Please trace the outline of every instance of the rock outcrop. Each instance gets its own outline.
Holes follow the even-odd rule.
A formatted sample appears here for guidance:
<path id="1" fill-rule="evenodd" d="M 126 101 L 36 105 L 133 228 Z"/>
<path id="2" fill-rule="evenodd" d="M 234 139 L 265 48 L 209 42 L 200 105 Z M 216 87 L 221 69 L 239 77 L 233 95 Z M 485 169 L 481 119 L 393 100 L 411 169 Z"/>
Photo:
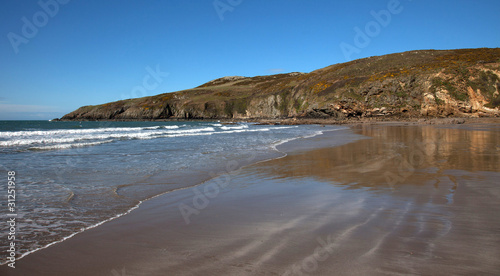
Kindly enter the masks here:
<path id="1" fill-rule="evenodd" d="M 294 73 L 252 77 L 231 76 L 217 79 L 192 89 L 148 97 L 118 101 L 94 106 L 84 106 L 64 116 L 61 120 L 148 120 L 171 119 L 251 119 L 274 118 L 333 118 L 341 120 L 355 118 L 400 116 L 407 117 L 467 117 L 500 116 L 500 49 L 491 49 L 484 48 L 438 51 L 434 50 L 414 51 L 367 58 L 330 66 L 308 73 Z"/>

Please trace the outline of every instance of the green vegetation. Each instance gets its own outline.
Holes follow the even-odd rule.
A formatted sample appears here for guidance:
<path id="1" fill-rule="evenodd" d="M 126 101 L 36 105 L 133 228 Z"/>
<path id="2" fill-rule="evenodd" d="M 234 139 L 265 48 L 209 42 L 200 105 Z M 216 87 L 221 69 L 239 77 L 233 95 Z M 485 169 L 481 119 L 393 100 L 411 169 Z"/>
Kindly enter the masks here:
<path id="1" fill-rule="evenodd" d="M 282 114 L 288 114 L 288 108 L 290 100 L 290 92 L 286 90 L 279 92 L 280 99 L 281 97 L 281 102 L 278 108 Z"/>
<path id="2" fill-rule="evenodd" d="M 436 96 L 435 95 L 434 99 L 437 105 L 443 105 L 445 102 Z"/>
<path id="3" fill-rule="evenodd" d="M 343 94 L 343 96 L 349 99 L 353 99 L 359 101 L 363 101 L 364 99 L 364 98 L 361 94 L 357 93 L 354 89 L 351 88 Z"/>
<path id="4" fill-rule="evenodd" d="M 307 109 L 306 105 L 307 103 L 303 100 L 300 98 L 298 98 L 294 100 L 294 102 L 293 106 L 296 112 L 298 112 L 305 109 L 306 107 Z"/>
<path id="5" fill-rule="evenodd" d="M 493 95 L 497 90 L 497 85 L 500 80 L 497 75 L 490 71 L 481 71 L 478 78 L 474 79 L 475 80 L 468 81 L 468 85 L 477 91 L 478 89 L 485 95 L 491 98 Z"/>
<path id="6" fill-rule="evenodd" d="M 224 109 L 225 114 L 231 117 L 236 113 L 243 114 L 245 114 L 250 100 L 249 98 L 239 98 L 237 99 L 229 100 L 225 102 Z"/>
<path id="7" fill-rule="evenodd" d="M 469 95 L 468 97 L 467 91 L 457 89 L 456 85 L 454 85 L 450 79 L 445 80 L 445 79 L 438 77 L 436 77 L 431 80 L 431 86 L 430 91 L 434 93 L 434 95 L 435 95 L 438 89 L 443 89 L 447 91 L 448 91 L 449 95 L 453 97 L 453 98 L 457 100 L 464 101 L 468 100 Z"/>
<path id="8" fill-rule="evenodd" d="M 493 108 L 500 107 L 500 96 L 497 96 L 491 100 L 490 103 L 486 104 L 485 106 L 489 108 Z"/>

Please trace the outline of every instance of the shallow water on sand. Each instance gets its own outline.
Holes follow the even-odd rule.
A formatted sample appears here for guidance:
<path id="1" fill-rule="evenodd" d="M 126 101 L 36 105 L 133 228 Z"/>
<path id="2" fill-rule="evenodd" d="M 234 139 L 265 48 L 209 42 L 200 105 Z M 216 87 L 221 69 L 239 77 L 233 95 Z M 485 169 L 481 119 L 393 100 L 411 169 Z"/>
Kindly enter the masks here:
<path id="1" fill-rule="evenodd" d="M 500 273 L 500 236 L 500 187 L 497 182 L 500 177 L 500 129 L 496 126 L 482 127 L 383 126 L 356 126 L 353 131 L 331 132 L 305 141 L 319 146 L 300 146 L 302 150 L 294 151 L 285 144 L 279 148 L 289 154 L 285 157 L 252 165 L 225 176 L 227 183 L 215 178 L 193 188 L 173 192 L 148 201 L 131 213 L 41 252 L 30 255 L 19 262 L 22 268 L 15 273 L 36 271 L 41 275 L 64 275 L 77 264 L 85 264 L 85 270 L 72 271 L 72 275 L 110 275 L 114 271 L 130 275 L 429 275 L 496 275 Z M 329 142 L 342 137 L 356 142 L 328 148 Z M 186 222 L 180 206 L 190 206 L 194 211 Z M 359 139 L 365 134 L 370 139 Z"/>
<path id="2" fill-rule="evenodd" d="M 0 121 L 0 175 L 7 177 L 7 171 L 16 171 L 16 209 L 18 233 L 17 237 L 22 245 L 17 248 L 17 257 L 25 254 L 121 215 L 137 207 L 142 201 L 165 192 L 196 185 L 225 170 L 227 164 L 237 167 L 263 160 L 283 156 L 275 148 L 278 144 L 301 137 L 317 135 L 327 129 L 316 126 L 261 126 L 247 123 L 231 124 L 222 124 L 218 122 L 60 122 L 38 121 Z M 4 242 L 0 244 L 0 263 L 4 263 L 8 243 Z M 0 238 L 7 240 L 8 224 L 0 224 Z M 7 215 L 7 201 L 3 199 L 0 203 L 2 219 Z M 0 185 L 0 194 L 7 195 L 7 185 Z M 329 129 L 341 129 L 341 127 L 330 127 Z"/>
<path id="3" fill-rule="evenodd" d="M 183 235 L 174 235 L 180 242 L 167 242 L 172 253 L 183 252 L 189 256 L 186 260 L 164 261 L 158 271 L 172 271 L 182 274 L 215 274 L 219 273 L 235 275 L 263 274 L 294 275 L 365 275 L 412 274 L 416 275 L 493 274 L 500 272 L 500 238 L 497 233 L 500 228 L 500 187 L 497 180 L 500 176 L 500 131 L 496 127 L 479 130 L 460 128 L 438 128 L 430 126 L 360 126 L 354 132 L 370 137 L 346 145 L 302 151 L 289 151 L 288 156 L 249 167 L 233 178 L 230 185 L 199 214 L 191 216 L 190 225 L 180 226 Z M 138 272 L 146 268 L 140 266 L 131 271 Z"/>

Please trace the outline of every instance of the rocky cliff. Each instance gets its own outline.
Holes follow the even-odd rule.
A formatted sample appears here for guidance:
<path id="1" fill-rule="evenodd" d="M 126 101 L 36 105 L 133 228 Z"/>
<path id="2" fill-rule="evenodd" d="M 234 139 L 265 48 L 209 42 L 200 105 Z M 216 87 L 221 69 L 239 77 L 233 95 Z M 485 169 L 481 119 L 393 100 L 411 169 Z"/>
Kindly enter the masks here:
<path id="1" fill-rule="evenodd" d="M 371 117 L 388 117 L 395 116 L 406 117 L 445 116 L 463 117 L 500 116 L 500 48 L 491 49 L 483 48 L 438 51 L 434 50 L 413 51 L 367 58 L 330 66 L 308 73 L 294 73 L 252 77 L 225 77 L 208 82 L 196 88 L 153 96 L 119 101 L 93 106 L 84 106 L 64 116 L 61 120 L 146 120 L 169 119 L 251 119 L 296 117 L 301 118 L 334 118 L 341 119 Z"/>

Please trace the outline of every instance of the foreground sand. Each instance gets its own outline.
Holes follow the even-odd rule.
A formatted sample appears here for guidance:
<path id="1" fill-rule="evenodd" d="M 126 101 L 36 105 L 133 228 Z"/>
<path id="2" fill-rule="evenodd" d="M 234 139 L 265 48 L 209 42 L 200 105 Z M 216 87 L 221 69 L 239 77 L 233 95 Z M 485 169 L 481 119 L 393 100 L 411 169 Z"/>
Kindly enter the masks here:
<path id="1" fill-rule="evenodd" d="M 152 199 L 130 214 L 78 235 L 64 242 L 27 256 L 16 263 L 16 270 L 0 266 L 0 275 L 312 275 L 500 275 L 500 125 L 426 126 L 361 125 L 349 130 L 331 132 L 323 136 L 286 144 L 280 149 L 288 153 L 286 157 L 253 165 L 190 189 L 181 190 Z M 342 146 L 332 147 L 338 140 L 354 141 Z"/>

